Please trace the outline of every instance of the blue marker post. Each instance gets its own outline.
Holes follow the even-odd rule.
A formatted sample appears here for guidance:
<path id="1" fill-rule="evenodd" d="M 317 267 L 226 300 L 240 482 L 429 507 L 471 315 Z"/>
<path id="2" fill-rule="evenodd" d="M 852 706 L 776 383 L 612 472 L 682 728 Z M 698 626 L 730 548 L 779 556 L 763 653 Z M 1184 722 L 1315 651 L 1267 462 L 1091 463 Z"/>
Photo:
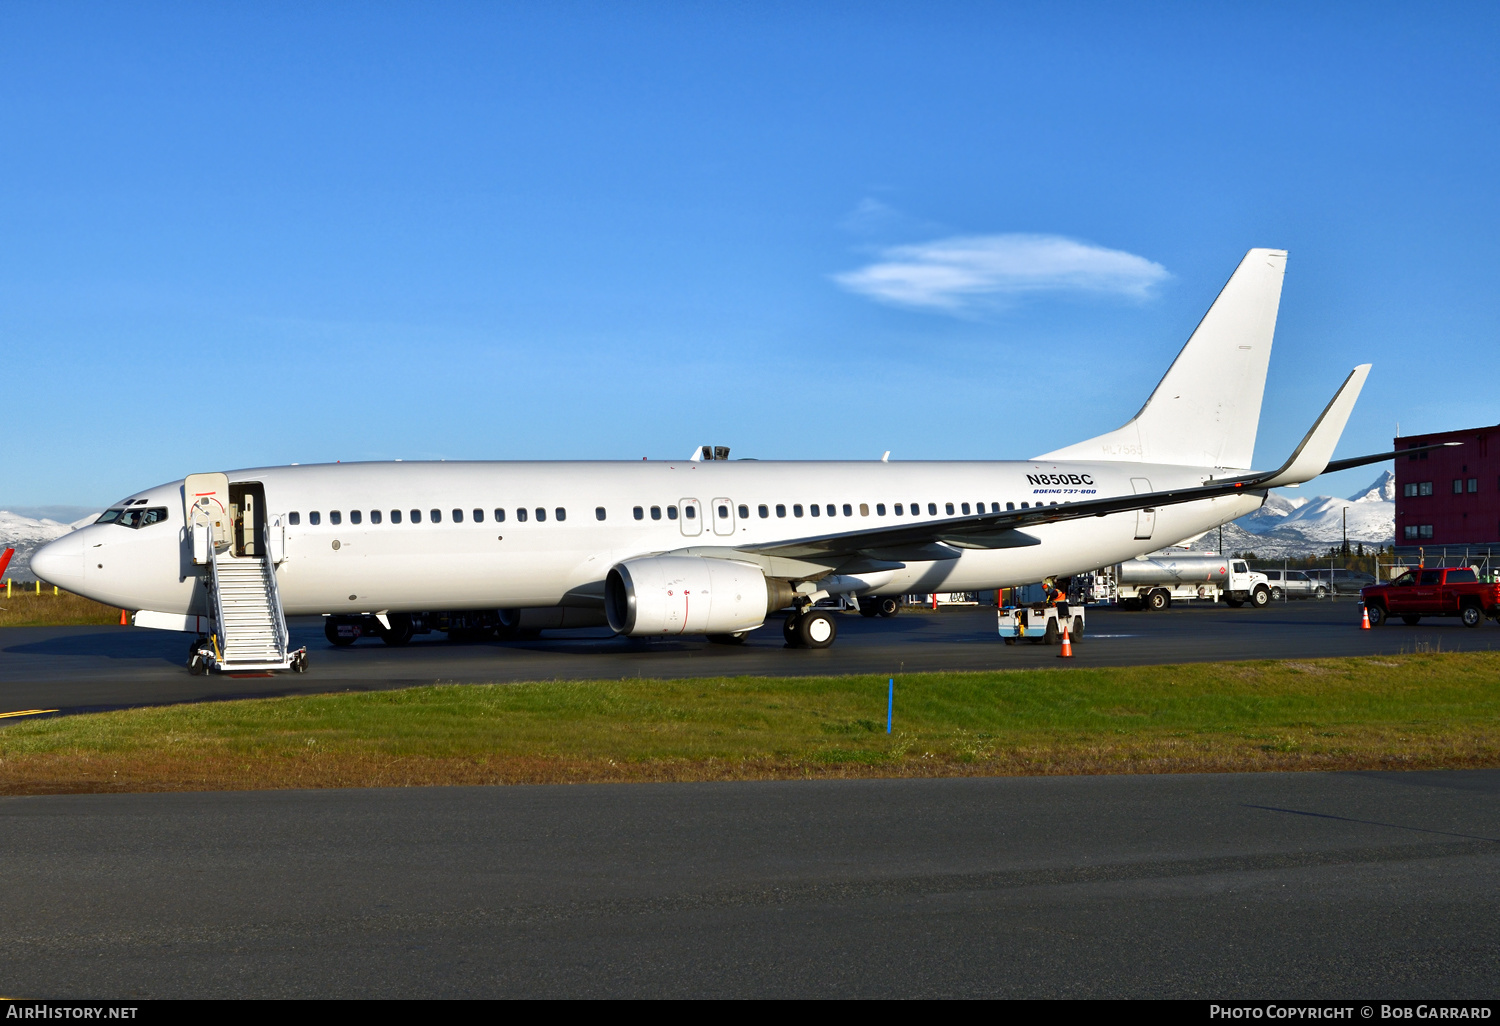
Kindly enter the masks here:
<path id="1" fill-rule="evenodd" d="M 887 732 L 889 735 L 892 730 L 892 722 L 894 691 L 894 680 L 892 677 L 889 682 L 888 699 Z"/>

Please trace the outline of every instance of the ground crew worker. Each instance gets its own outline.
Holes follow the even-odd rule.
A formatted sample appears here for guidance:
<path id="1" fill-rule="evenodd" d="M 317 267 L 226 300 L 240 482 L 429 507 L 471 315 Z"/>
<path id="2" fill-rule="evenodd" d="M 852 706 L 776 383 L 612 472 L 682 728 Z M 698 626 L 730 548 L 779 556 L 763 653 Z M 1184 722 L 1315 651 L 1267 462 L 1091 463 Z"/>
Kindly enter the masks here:
<path id="1" fill-rule="evenodd" d="M 1046 604 L 1056 608 L 1059 621 L 1066 621 L 1069 615 L 1069 610 L 1066 592 L 1059 587 L 1056 578 L 1049 578 L 1044 583 Z"/>

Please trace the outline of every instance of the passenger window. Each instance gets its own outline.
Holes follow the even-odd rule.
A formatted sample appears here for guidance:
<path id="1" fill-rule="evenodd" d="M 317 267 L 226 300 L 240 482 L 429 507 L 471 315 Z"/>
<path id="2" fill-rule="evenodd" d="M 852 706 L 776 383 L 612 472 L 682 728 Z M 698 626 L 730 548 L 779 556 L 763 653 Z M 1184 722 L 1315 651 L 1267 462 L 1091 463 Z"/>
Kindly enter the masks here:
<path id="1" fill-rule="evenodd" d="M 737 512 L 741 519 L 748 519 L 749 515 L 749 510 L 747 505 L 741 504 L 738 508 Z M 760 514 L 763 518 L 766 514 L 766 510 L 763 505 L 760 509 Z"/>
<path id="2" fill-rule="evenodd" d="M 453 523 L 463 523 L 463 511 L 456 508 L 451 511 Z"/>
<path id="3" fill-rule="evenodd" d="M 1029 509 L 1029 503 L 1024 501 L 1020 504 L 1022 509 Z"/>
<path id="4" fill-rule="evenodd" d="M 842 512 L 844 516 L 848 517 L 853 515 L 852 509 L 851 505 L 846 503 L 842 507 Z"/>
<path id="5" fill-rule="evenodd" d="M 803 507 L 799 504 L 795 504 L 792 506 L 794 518 L 801 518 L 804 513 Z"/>
<path id="6" fill-rule="evenodd" d="M 786 507 L 784 504 L 777 504 L 775 508 L 776 516 L 779 518 L 785 518 L 787 514 Z"/>
<path id="7" fill-rule="evenodd" d="M 321 515 L 319 511 L 311 511 L 309 514 L 309 523 L 313 526 L 319 526 L 321 519 Z"/>
<path id="8" fill-rule="evenodd" d="M 954 515 L 955 511 L 953 503 L 950 502 L 945 504 L 946 514 L 950 516 Z"/>
<path id="9" fill-rule="evenodd" d="M 639 521 L 644 519 L 644 508 L 636 505 L 633 509 L 633 518 Z"/>
<path id="10" fill-rule="evenodd" d="M 342 515 L 340 511 L 335 510 L 330 512 L 329 516 L 331 525 L 339 525 L 342 521 Z"/>
<path id="11" fill-rule="evenodd" d="M 288 520 L 290 526 L 300 526 L 300 512 L 294 511 L 289 513 Z"/>
<path id="12" fill-rule="evenodd" d="M 393 524 L 400 524 L 402 521 L 402 512 L 398 509 L 394 509 L 390 511 L 390 519 Z"/>
<path id="13" fill-rule="evenodd" d="M 1437 570 L 1425 570 L 1421 572 L 1420 585 L 1436 585 L 1441 583 L 1441 571 Z"/>
<path id="14" fill-rule="evenodd" d="M 527 522 L 528 518 L 528 511 L 523 507 L 519 507 L 516 511 L 516 518 L 518 522 Z"/>
<path id="15" fill-rule="evenodd" d="M 494 508 L 494 518 L 497 523 L 501 523 L 505 522 L 506 516 L 506 512 L 504 508 Z"/>
<path id="16" fill-rule="evenodd" d="M 668 520 L 678 520 L 678 508 L 674 505 L 669 505 L 666 509 Z"/>
<path id="17" fill-rule="evenodd" d="M 596 507 L 595 513 L 597 521 L 604 521 L 606 518 L 606 509 L 603 507 Z"/>
<path id="18" fill-rule="evenodd" d="M 935 503 L 928 503 L 927 510 L 928 508 L 928 515 L 933 516 L 937 516 L 937 507 Z"/>
<path id="19" fill-rule="evenodd" d="M 963 503 L 961 508 L 963 515 L 968 515 L 970 512 L 970 507 L 969 503 Z M 950 507 L 950 513 L 951 511 L 951 505 Z"/>
<path id="20" fill-rule="evenodd" d="M 904 508 L 902 503 L 898 503 L 894 505 L 893 510 L 895 516 L 904 516 Z"/>
<path id="21" fill-rule="evenodd" d="M 562 507 L 555 508 L 555 516 L 557 521 L 561 522 L 566 520 L 566 509 Z"/>
<path id="22" fill-rule="evenodd" d="M 812 504 L 810 507 L 810 512 L 812 516 L 817 517 L 821 516 L 821 507 L 817 504 Z"/>
<path id="23" fill-rule="evenodd" d="M 1006 502 L 1006 510 L 1011 511 L 1015 510 L 1015 506 L 1014 502 Z"/>
<path id="24" fill-rule="evenodd" d="M 538 523 L 543 522 L 547 519 L 545 507 L 537 507 L 535 510 L 535 518 Z"/>
<path id="25" fill-rule="evenodd" d="M 720 519 L 728 519 L 729 514 L 727 505 L 720 504 L 717 509 L 717 514 Z"/>
<path id="26" fill-rule="evenodd" d="M 662 516 L 662 512 L 661 507 L 657 506 L 650 507 L 651 520 L 660 520 Z"/>
<path id="27" fill-rule="evenodd" d="M 884 503 L 878 503 L 876 506 L 876 512 L 878 516 L 886 516 L 886 509 Z"/>
<path id="28" fill-rule="evenodd" d="M 350 520 L 351 524 L 360 524 L 362 521 L 362 512 L 358 510 L 350 511 Z"/>
<path id="29" fill-rule="evenodd" d="M 836 516 L 836 508 L 834 504 L 828 504 L 826 508 L 827 515 L 831 517 Z"/>
<path id="30" fill-rule="evenodd" d="M 382 512 L 378 510 L 372 510 L 370 513 L 370 519 L 372 524 L 378 524 L 382 523 Z"/>
<path id="31" fill-rule="evenodd" d="M 1446 579 L 1446 584 L 1467 583 L 1473 583 L 1477 582 L 1477 577 L 1472 569 L 1449 570 Z"/>
<path id="32" fill-rule="evenodd" d="M 686 506 L 683 511 L 686 518 L 691 520 L 696 518 L 696 507 L 690 506 Z"/>
<path id="33" fill-rule="evenodd" d="M 482 523 L 484 520 L 484 510 L 481 508 L 476 508 L 472 510 L 473 523 Z"/>
<path id="34" fill-rule="evenodd" d="M 430 512 L 430 522 L 435 523 L 441 523 L 441 511 L 437 509 L 432 509 Z"/>
<path id="35" fill-rule="evenodd" d="M 758 515 L 760 518 L 764 519 L 769 517 L 769 510 L 768 506 L 764 504 L 760 504 L 757 509 Z"/>
<path id="36" fill-rule="evenodd" d="M 422 522 L 422 515 L 420 509 L 412 509 L 410 512 L 410 523 L 417 524 Z"/>

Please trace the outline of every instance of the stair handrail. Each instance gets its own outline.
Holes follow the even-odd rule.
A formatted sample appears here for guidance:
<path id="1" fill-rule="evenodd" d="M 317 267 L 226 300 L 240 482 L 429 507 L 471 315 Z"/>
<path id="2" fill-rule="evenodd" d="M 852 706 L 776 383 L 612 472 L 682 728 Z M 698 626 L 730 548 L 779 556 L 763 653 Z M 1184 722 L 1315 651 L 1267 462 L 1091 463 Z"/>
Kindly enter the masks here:
<path id="1" fill-rule="evenodd" d="M 263 535 L 260 555 L 264 578 L 267 582 L 267 590 L 272 610 L 272 620 L 278 647 L 278 660 L 286 661 L 290 650 L 289 634 L 279 593 L 276 571 L 276 567 L 271 558 L 269 542 L 270 536 L 270 525 L 268 520 L 263 527 Z"/>
<path id="2" fill-rule="evenodd" d="M 203 514 L 208 521 L 209 541 L 209 562 L 211 573 L 209 590 L 211 594 L 211 614 L 214 620 L 215 653 L 223 653 L 225 649 L 225 641 L 223 627 L 225 621 L 223 613 L 222 596 L 218 566 L 218 548 L 213 534 L 211 517 L 205 512 Z M 195 507 L 195 513 L 200 508 Z"/>

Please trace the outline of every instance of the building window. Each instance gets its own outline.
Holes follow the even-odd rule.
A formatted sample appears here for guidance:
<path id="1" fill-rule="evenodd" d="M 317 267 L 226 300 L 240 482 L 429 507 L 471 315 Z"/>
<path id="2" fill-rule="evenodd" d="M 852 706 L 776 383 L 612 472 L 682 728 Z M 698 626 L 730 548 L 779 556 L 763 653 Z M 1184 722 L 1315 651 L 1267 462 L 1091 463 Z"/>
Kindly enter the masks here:
<path id="1" fill-rule="evenodd" d="M 528 511 L 523 507 L 519 507 L 516 511 L 516 518 L 518 522 L 525 523 L 528 519 Z"/>
<path id="2" fill-rule="evenodd" d="M 402 512 L 398 509 L 394 509 L 390 511 L 390 521 L 394 524 L 400 524 L 402 521 Z"/>
<path id="3" fill-rule="evenodd" d="M 506 516 L 506 512 L 504 508 L 494 508 L 494 518 L 497 523 L 501 523 L 505 522 Z"/>
<path id="4" fill-rule="evenodd" d="M 459 523 L 463 522 L 463 510 L 456 508 L 451 510 L 452 520 L 455 523 Z"/>
<path id="5" fill-rule="evenodd" d="M 1415 525 L 1404 526 L 1403 533 L 1405 540 L 1414 540 L 1418 537 L 1417 528 Z"/>
<path id="6" fill-rule="evenodd" d="M 480 508 L 476 508 L 471 511 L 472 513 L 473 522 L 478 523 L 482 523 L 484 520 L 484 511 Z"/>
<path id="7" fill-rule="evenodd" d="M 1403 493 L 1404 497 L 1414 497 L 1418 495 L 1417 484 L 1413 482 L 1414 483 L 1408 483 L 1403 486 Z"/>
<path id="8" fill-rule="evenodd" d="M 632 511 L 634 520 L 640 521 L 644 519 L 644 511 L 643 507 L 635 506 Z"/>
<path id="9" fill-rule="evenodd" d="M 1478 478 L 1471 478 L 1466 481 L 1467 492 L 1470 494 L 1474 494 L 1478 492 Z"/>
<path id="10" fill-rule="evenodd" d="M 1419 525 L 1419 537 L 1423 539 L 1433 539 L 1433 525 Z"/>
<path id="11" fill-rule="evenodd" d="M 331 525 L 339 525 L 342 521 L 342 516 L 341 511 L 334 510 L 330 512 L 329 516 Z"/>
<path id="12" fill-rule="evenodd" d="M 1420 482 L 1417 487 L 1419 496 L 1429 496 L 1433 494 L 1433 482 L 1427 481 L 1429 482 Z"/>
<path id="13" fill-rule="evenodd" d="M 669 505 L 666 509 L 668 520 L 677 520 L 679 515 L 678 508 L 674 505 Z"/>
<path id="14" fill-rule="evenodd" d="M 381 510 L 372 510 L 370 513 L 370 520 L 372 524 L 378 524 L 382 523 L 383 516 Z"/>
<path id="15" fill-rule="evenodd" d="M 886 516 L 886 509 L 884 503 L 876 503 L 876 514 L 879 516 Z"/>
<path id="16" fill-rule="evenodd" d="M 313 526 L 319 526 L 321 519 L 321 515 L 319 511 L 311 511 L 309 514 L 309 523 Z"/>
<path id="17" fill-rule="evenodd" d="M 354 510 L 350 512 L 350 520 L 351 524 L 360 524 L 362 521 L 362 512 L 358 510 Z"/>
<path id="18" fill-rule="evenodd" d="M 417 524 L 422 522 L 422 512 L 418 509 L 412 509 L 410 512 L 410 523 Z"/>
<path id="19" fill-rule="evenodd" d="M 595 513 L 597 521 L 604 521 L 606 518 L 606 509 L 603 507 L 596 507 Z"/>

